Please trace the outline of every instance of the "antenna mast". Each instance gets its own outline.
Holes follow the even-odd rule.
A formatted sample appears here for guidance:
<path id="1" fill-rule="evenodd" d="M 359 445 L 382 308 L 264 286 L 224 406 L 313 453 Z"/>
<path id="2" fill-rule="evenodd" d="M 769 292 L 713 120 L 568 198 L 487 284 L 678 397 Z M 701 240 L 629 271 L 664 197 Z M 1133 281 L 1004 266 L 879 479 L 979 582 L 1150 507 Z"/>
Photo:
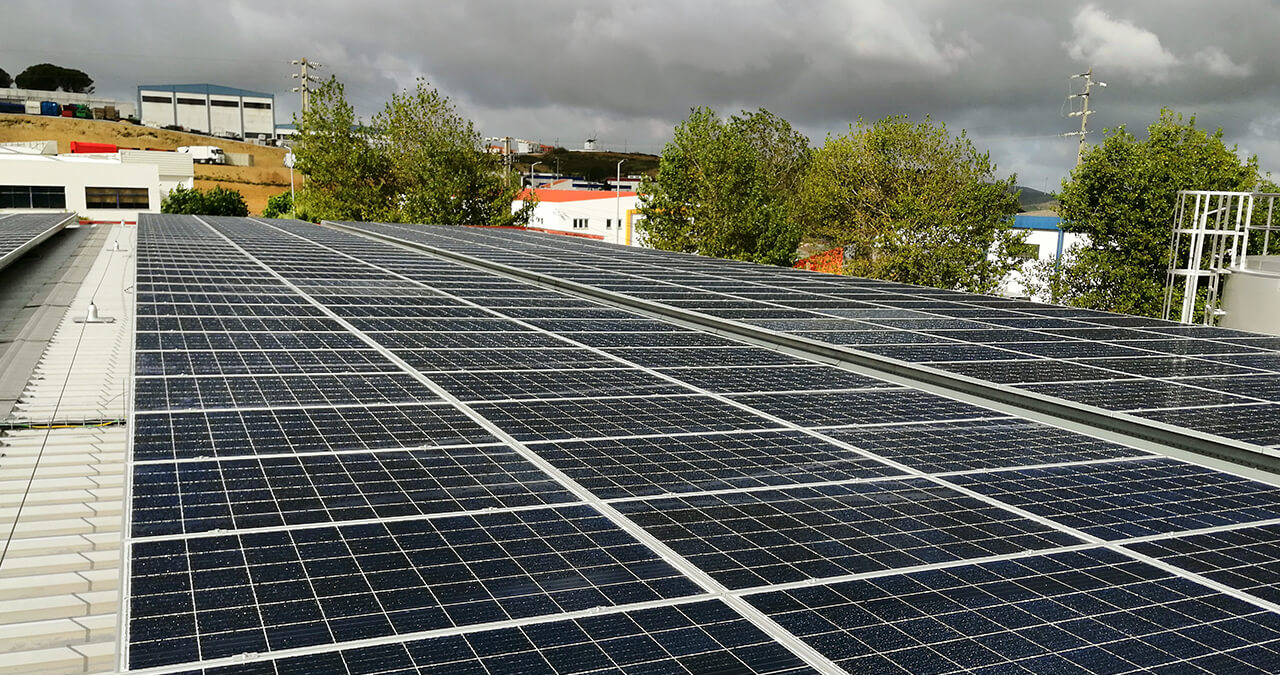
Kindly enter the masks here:
<path id="1" fill-rule="evenodd" d="M 1084 73 L 1071 76 L 1071 79 L 1083 78 L 1084 82 L 1082 93 L 1068 95 L 1068 99 L 1078 98 L 1082 100 L 1082 109 L 1068 114 L 1073 117 L 1077 116 L 1081 117 L 1081 127 L 1079 132 L 1070 132 L 1063 135 L 1079 135 L 1079 141 L 1076 167 L 1082 163 L 1088 130 L 1087 127 L 1089 116 L 1096 111 L 1090 110 L 1090 98 L 1092 86 L 1107 87 L 1106 82 L 1095 82 L 1092 78 L 1092 67 Z"/>

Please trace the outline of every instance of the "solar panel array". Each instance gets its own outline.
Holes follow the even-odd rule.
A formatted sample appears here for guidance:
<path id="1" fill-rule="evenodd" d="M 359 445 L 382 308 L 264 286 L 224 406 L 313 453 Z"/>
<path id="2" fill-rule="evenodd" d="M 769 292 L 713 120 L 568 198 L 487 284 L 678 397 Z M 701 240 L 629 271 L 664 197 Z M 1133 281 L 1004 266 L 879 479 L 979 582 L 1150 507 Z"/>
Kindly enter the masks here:
<path id="1" fill-rule="evenodd" d="M 618 309 L 361 237 L 295 222 L 143 215 L 138 226 L 137 349 L 124 668 L 157 672 L 255 673 L 528 672 L 562 673 L 909 672 L 1163 669 L 1181 672 L 1263 671 L 1280 657 L 1280 613 L 1266 572 L 1278 565 L 1279 488 Z"/>
<path id="2" fill-rule="evenodd" d="M 495 232 L 474 228 L 441 228 L 364 224 L 359 227 L 673 307 L 947 371 L 1014 388 L 1273 449 L 1280 449 L 1280 337 L 994 297 L 671 253 L 526 232 Z"/>
<path id="3" fill-rule="evenodd" d="M 0 214 L 0 268 L 4 268 L 37 243 L 63 227 L 70 218 L 69 214 L 63 213 L 51 214 Z"/>

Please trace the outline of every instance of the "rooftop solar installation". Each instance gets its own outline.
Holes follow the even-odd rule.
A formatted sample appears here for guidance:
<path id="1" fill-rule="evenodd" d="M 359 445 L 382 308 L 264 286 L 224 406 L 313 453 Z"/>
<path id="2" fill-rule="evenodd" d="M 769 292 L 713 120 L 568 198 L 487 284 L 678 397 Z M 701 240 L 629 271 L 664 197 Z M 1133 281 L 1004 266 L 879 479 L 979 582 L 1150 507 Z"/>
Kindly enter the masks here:
<path id="1" fill-rule="evenodd" d="M 4 268 L 24 254 L 66 226 L 74 218 L 74 214 L 60 213 L 50 214 L 0 214 L 0 269 Z"/>
<path id="2" fill-rule="evenodd" d="M 1280 487 L 1024 417 L 1012 412 L 695 328 L 626 306 L 569 294 L 438 255 L 300 222 L 146 214 L 139 221 L 136 337 L 121 670 L 162 673 L 489 673 L 1116 672 L 1266 672 L 1280 655 L 1280 608 L 1272 579 L 1280 546 Z M 622 289 L 635 278 L 517 251 L 528 238 L 513 232 L 511 252 L 470 241 L 464 232 L 454 245 Z M 655 292 L 743 311 L 733 289 L 791 296 L 766 284 L 711 278 L 713 291 L 644 280 Z M 837 311 L 881 311 L 887 307 L 862 297 L 905 292 L 877 281 Z M 646 270 L 668 259 L 653 252 L 618 253 L 616 270 Z M 925 316 L 911 330 L 967 330 L 974 317 Z M 1205 392 L 1239 396 L 1219 387 L 1229 370 L 1207 368 Z M 732 265 L 736 275 L 770 278 L 772 271 Z M 696 262 L 675 256 L 674 278 Z M 783 271 L 808 287 L 824 282 Z"/>
<path id="3" fill-rule="evenodd" d="M 359 224 L 355 228 L 531 272 L 643 301 L 823 343 L 852 352 L 958 374 L 1010 390 L 1015 395 L 1097 408 L 1124 416 L 1097 414 L 1096 420 L 1123 419 L 1125 424 L 1150 426 L 1150 421 L 1228 440 L 1228 445 L 1270 455 L 1280 455 L 1280 339 L 1243 332 L 958 292 L 629 247 L 523 232 L 493 232 L 478 228 L 425 228 L 399 225 Z M 1214 405 L 1211 416 L 1196 411 Z"/>

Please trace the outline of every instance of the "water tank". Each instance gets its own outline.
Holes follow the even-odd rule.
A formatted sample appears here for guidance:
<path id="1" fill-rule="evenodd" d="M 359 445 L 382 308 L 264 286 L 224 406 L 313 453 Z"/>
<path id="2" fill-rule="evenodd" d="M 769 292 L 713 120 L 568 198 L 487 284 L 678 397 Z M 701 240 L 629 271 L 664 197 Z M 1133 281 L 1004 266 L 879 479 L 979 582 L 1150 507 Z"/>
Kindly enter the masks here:
<path id="1" fill-rule="evenodd" d="M 1226 278 L 1222 294 L 1220 326 L 1261 333 L 1280 335 L 1280 256 L 1249 256 L 1243 267 L 1233 268 Z"/>

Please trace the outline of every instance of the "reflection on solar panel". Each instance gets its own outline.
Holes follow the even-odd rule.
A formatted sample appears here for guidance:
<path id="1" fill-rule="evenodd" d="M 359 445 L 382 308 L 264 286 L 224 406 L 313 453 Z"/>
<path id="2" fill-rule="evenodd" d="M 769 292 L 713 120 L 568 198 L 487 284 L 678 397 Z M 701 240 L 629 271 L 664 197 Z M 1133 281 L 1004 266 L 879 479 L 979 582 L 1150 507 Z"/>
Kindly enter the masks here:
<path id="1" fill-rule="evenodd" d="M 995 668 L 1117 670 L 1166 665 L 1212 671 L 1273 663 L 1280 626 L 1272 585 L 1260 577 L 1277 545 L 1280 489 L 891 382 L 559 292 L 360 236 L 295 222 L 143 215 L 139 228 L 137 350 L 132 435 L 124 668 L 213 673 L 548 672 L 916 672 Z M 636 250 L 600 270 L 540 258 L 514 247 L 498 258 L 628 292 L 647 293 L 742 321 L 861 322 L 869 344 L 950 350 L 959 358 L 1007 348 L 946 338 L 947 331 L 973 339 L 989 328 L 980 314 L 946 315 L 881 302 L 887 294 L 909 303 L 956 304 L 956 294 L 907 295 L 903 287 L 876 281 L 839 300 L 830 314 L 821 303 L 758 311 L 800 294 L 766 284 L 775 271 L 735 265 L 702 290 L 637 275 L 673 262 L 668 276 L 681 279 L 702 261 Z M 1180 368 L 1165 355 L 1167 372 L 1205 383 L 1195 391 L 1260 400 L 1267 383 L 1249 383 L 1250 392 L 1219 388 L 1241 364 Z M 1074 371 L 1143 382 L 1103 363 Z M 826 290 L 810 276 L 779 271 L 809 294 Z M 1246 543 L 1269 545 L 1263 558 L 1245 556 Z M 494 255 L 464 236 L 453 246 Z M 1169 332 L 1146 341 L 1206 338 Z M 1003 308 L 963 306 L 1008 320 Z M 1019 351 L 1017 362 L 1049 363 Z M 1034 331 L 1040 343 L 1066 339 Z"/>
<path id="2" fill-rule="evenodd" d="M 74 215 L 63 213 L 53 214 L 0 214 L 0 269 L 4 268 L 69 223 Z"/>

